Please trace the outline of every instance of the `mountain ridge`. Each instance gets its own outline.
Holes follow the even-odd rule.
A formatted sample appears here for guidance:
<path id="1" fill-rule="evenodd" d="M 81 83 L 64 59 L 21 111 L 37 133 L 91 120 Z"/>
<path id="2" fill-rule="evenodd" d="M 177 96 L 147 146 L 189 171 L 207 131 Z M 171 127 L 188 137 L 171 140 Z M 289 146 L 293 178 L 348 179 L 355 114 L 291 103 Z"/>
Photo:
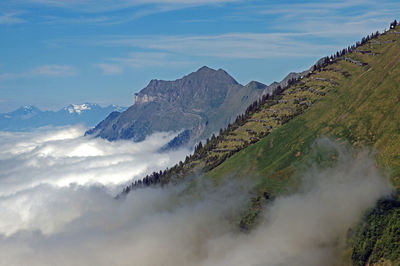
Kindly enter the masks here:
<path id="1" fill-rule="evenodd" d="M 264 95 L 270 94 L 282 84 L 286 84 L 288 80 L 287 76 L 281 83 L 273 84 L 269 86 L 253 80 L 246 85 L 241 85 L 223 69 L 217 70 L 204 66 L 196 71 L 186 75 L 179 79 L 168 81 L 154 79 L 150 81 L 148 85 L 135 95 L 135 104 L 119 115 L 114 114 L 112 118 L 108 117 L 92 129 L 88 130 L 84 135 L 93 135 L 111 140 L 124 139 L 132 139 L 136 141 L 141 141 L 147 136 L 156 131 L 185 131 L 185 142 L 178 138 L 184 135 L 179 135 L 170 143 L 179 143 L 179 145 L 192 144 L 210 136 L 234 121 L 237 115 L 243 113 L 247 106 Z M 302 73 L 291 73 L 290 75 L 302 76 Z"/>
<path id="2" fill-rule="evenodd" d="M 103 107 L 97 104 L 87 103 L 82 104 L 71 104 L 56 111 L 42 110 L 34 106 L 30 105 L 23 106 L 13 111 L 6 113 L 0 113 L 0 130 L 7 131 L 25 131 L 44 126 L 61 126 L 79 124 L 83 124 L 87 126 L 92 126 L 110 113 L 117 110 L 122 112 L 126 108 L 115 105 L 110 105 Z"/>
<path id="3" fill-rule="evenodd" d="M 246 213 L 242 214 L 240 228 L 245 231 L 250 230 L 257 222 L 257 218 L 263 207 L 276 197 L 294 189 L 299 185 L 299 179 L 295 172 L 294 165 L 302 163 L 313 156 L 310 147 L 318 137 L 327 136 L 342 142 L 348 142 L 355 150 L 365 145 L 377 151 L 375 159 L 377 166 L 389 176 L 397 192 L 390 198 L 379 201 L 374 209 L 367 212 L 360 224 L 348 229 L 343 260 L 343 265 L 398 265 L 400 261 L 399 245 L 400 217 L 399 193 L 400 189 L 400 60 L 400 43 L 398 27 L 391 25 L 391 30 L 365 37 L 354 45 L 340 51 L 336 54 L 319 61 L 308 74 L 295 80 L 289 80 L 287 86 L 278 91 L 271 97 L 265 97 L 249 106 L 244 114 L 237 117 L 235 122 L 207 141 L 196 146 L 194 153 L 178 164 L 169 169 L 151 174 L 141 180 L 137 180 L 125 188 L 121 196 L 132 190 L 150 185 L 172 183 L 190 179 L 199 172 L 217 184 L 224 178 L 245 180 L 256 183 L 256 194 Z M 319 163 L 332 163 L 336 158 L 322 155 L 317 158 Z"/>

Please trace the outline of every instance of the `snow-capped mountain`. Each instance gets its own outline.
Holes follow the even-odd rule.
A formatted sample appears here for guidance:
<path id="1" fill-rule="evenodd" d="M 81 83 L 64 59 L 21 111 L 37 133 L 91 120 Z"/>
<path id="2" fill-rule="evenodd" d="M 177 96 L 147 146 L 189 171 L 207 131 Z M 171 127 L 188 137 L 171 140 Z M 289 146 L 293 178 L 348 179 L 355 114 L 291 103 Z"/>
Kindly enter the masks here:
<path id="1" fill-rule="evenodd" d="M 122 112 L 127 108 L 114 105 L 103 107 L 97 104 L 84 103 L 82 104 L 71 104 L 57 111 L 43 111 L 36 107 L 31 105 L 23 106 L 14 111 L 7 113 L 0 113 L 0 131 L 25 131 L 44 126 L 59 126 L 79 124 L 83 124 L 89 127 L 93 126 L 104 118 L 110 113 L 115 111 Z"/>
<path id="2" fill-rule="evenodd" d="M 64 110 L 66 110 L 71 114 L 75 113 L 79 115 L 84 111 L 90 110 L 92 109 L 90 104 L 86 104 L 86 103 L 84 104 L 72 104 L 64 108 Z"/>
<path id="3" fill-rule="evenodd" d="M 63 110 L 65 110 L 69 112 L 69 114 L 75 114 L 80 115 L 85 113 L 89 111 L 93 111 L 94 110 L 107 108 L 108 109 L 112 109 L 112 111 L 117 111 L 121 112 L 127 109 L 124 107 L 119 106 L 115 105 L 110 105 L 106 107 L 101 107 L 101 106 L 97 104 L 84 103 L 82 104 L 71 104 L 63 108 Z"/>

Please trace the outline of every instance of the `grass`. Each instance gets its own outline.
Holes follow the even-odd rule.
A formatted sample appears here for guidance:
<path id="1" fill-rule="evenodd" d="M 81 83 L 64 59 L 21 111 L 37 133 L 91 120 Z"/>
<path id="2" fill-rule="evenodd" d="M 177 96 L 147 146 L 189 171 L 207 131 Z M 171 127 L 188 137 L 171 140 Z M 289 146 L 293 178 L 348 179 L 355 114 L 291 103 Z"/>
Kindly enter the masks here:
<path id="1" fill-rule="evenodd" d="M 320 88 L 325 85 L 323 91 L 329 91 L 326 96 L 319 97 L 309 91 L 302 91 L 297 87 L 288 89 L 282 96 L 282 100 L 287 100 L 295 98 L 303 98 L 315 103 L 307 112 L 298 116 L 285 125 L 279 126 L 272 124 L 273 128 L 270 135 L 236 154 L 211 171 L 208 175 L 214 178 L 233 174 L 237 176 L 250 175 L 256 176 L 260 181 L 260 188 L 280 193 L 290 180 L 290 171 L 294 162 L 301 160 L 307 155 L 308 147 L 319 136 L 326 135 L 339 139 L 345 139 L 351 142 L 354 146 L 365 145 L 370 146 L 378 150 L 377 161 L 381 169 L 391 169 L 390 175 L 395 187 L 400 189 L 400 44 L 398 35 L 387 35 L 379 36 L 378 41 L 397 40 L 392 43 L 386 43 L 377 47 L 369 48 L 371 44 L 367 42 L 368 49 L 381 54 L 377 55 L 356 54 L 358 60 L 369 63 L 368 67 L 360 67 L 355 64 L 341 60 L 329 66 L 349 73 L 351 77 L 345 77 L 338 72 L 330 70 L 322 71 L 302 80 L 303 86 Z M 267 109 L 257 113 L 252 116 L 257 119 L 271 119 Z M 258 131 L 261 127 L 253 123 L 245 123 L 243 127 Z M 315 78 L 334 79 L 340 85 L 334 86 L 325 81 L 315 80 Z M 279 110 L 286 106 L 295 108 L 295 104 L 290 102 L 286 104 L 279 104 L 272 107 Z M 287 114 L 287 110 L 277 112 L 281 116 Z M 366 49 L 361 46 L 359 50 Z"/>
<path id="2" fill-rule="evenodd" d="M 361 67 L 349 62 L 340 60 L 331 65 L 327 69 L 301 81 L 302 86 L 316 87 L 320 90 L 328 93 L 322 97 L 318 97 L 308 91 L 302 91 L 296 86 L 285 91 L 281 99 L 300 98 L 313 102 L 313 106 L 284 125 L 274 124 L 270 134 L 256 143 L 242 150 L 226 160 L 207 174 L 211 178 L 218 179 L 224 176 L 230 176 L 234 178 L 249 178 L 257 182 L 258 195 L 268 192 L 271 197 L 289 192 L 296 188 L 299 182 L 295 170 L 297 165 L 309 159 L 310 155 L 310 146 L 317 138 L 325 135 L 335 139 L 349 141 L 354 147 L 367 146 L 377 151 L 376 160 L 377 164 L 382 171 L 389 175 L 396 189 L 400 191 L 400 39 L 398 35 L 387 35 L 379 36 L 378 41 L 383 42 L 390 40 L 397 41 L 380 45 L 365 44 L 368 48 L 380 55 L 357 55 L 356 59 L 368 63 L 368 66 Z M 251 228 L 256 222 L 260 204 L 256 206 L 250 206 L 249 211 L 243 218 L 246 228 Z M 340 84 L 336 87 L 321 81 L 312 80 L 313 77 L 332 79 Z M 253 115 L 258 119 L 267 119 L 269 114 L 267 108 Z M 390 242 L 386 236 L 384 245 L 386 249 L 391 249 Z M 347 73 L 346 76 L 331 69 L 338 69 Z M 246 123 L 250 129 L 253 124 Z M 394 259 L 386 259 L 388 263 Z M 384 241 L 379 238 L 378 243 Z"/>
<path id="3" fill-rule="evenodd" d="M 225 178 L 250 180 L 256 183 L 256 195 L 248 209 L 242 215 L 240 227 L 245 230 L 250 229 L 256 222 L 263 205 L 275 197 L 296 189 L 300 181 L 296 173 L 297 167 L 312 160 L 322 164 L 332 159 L 321 154 L 316 157 L 311 151 L 312 143 L 322 135 L 348 142 L 355 147 L 366 146 L 376 150 L 376 162 L 380 169 L 390 177 L 395 187 L 400 191 L 400 35 L 386 33 L 357 48 L 358 51 L 371 51 L 373 54 L 354 52 L 345 56 L 367 64 L 363 67 L 340 58 L 319 71 L 314 71 L 272 98 L 259 105 L 211 140 L 182 163 L 171 168 L 163 173 L 161 182 L 165 183 L 174 180 L 180 180 L 201 170 L 216 184 Z M 361 258 L 361 263 L 369 260 L 390 265 L 400 261 L 400 254 L 390 255 L 398 243 L 397 234 L 393 235 L 393 229 L 400 233 L 400 224 L 392 221 L 398 221 L 398 210 L 383 217 L 374 216 L 359 228 L 352 244 L 352 249 L 349 255 L 358 257 L 352 263 Z M 379 228 L 380 236 L 363 238 L 363 232 L 374 232 L 381 218 L 388 222 Z M 358 243 L 370 248 L 366 251 Z M 378 203 L 377 210 L 381 207 Z"/>

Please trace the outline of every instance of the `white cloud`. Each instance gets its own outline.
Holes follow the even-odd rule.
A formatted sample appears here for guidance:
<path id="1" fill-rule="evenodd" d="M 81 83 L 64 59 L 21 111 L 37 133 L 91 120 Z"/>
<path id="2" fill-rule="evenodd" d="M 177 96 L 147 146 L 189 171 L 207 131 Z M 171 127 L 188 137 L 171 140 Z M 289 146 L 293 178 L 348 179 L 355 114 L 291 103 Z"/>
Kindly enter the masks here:
<path id="1" fill-rule="evenodd" d="M 183 60 L 179 60 L 175 55 L 169 53 L 153 52 L 138 52 L 136 53 L 131 53 L 124 57 L 118 57 L 108 58 L 106 63 L 95 64 L 95 68 L 96 67 L 101 69 L 105 75 L 109 75 L 121 73 L 127 68 L 165 67 L 173 67 L 191 64 L 192 62 L 187 61 Z"/>
<path id="2" fill-rule="evenodd" d="M 241 0 L 117 0 L 113 1 L 103 0 L 81 0 L 77 1 L 63 0 L 20 0 L 21 3 L 33 3 L 50 6 L 64 8 L 68 8 L 76 10 L 80 12 L 93 13 L 104 12 L 108 12 L 132 8 L 136 7 L 153 5 L 164 7 L 184 8 L 190 6 L 213 5 L 218 5 L 222 4 L 243 1 Z"/>
<path id="3" fill-rule="evenodd" d="M 23 23 L 26 21 L 23 19 L 16 16 L 20 14 L 18 13 L 7 13 L 5 14 L 0 15 L 0 25 L 3 24 L 18 24 Z"/>
<path id="4" fill-rule="evenodd" d="M 58 77 L 73 76 L 77 74 L 77 71 L 74 67 L 65 65 L 44 65 L 33 69 L 31 72 L 33 76 L 47 76 Z"/>
<path id="5" fill-rule="evenodd" d="M 373 206 L 378 198 L 391 192 L 391 188 L 365 151 L 355 156 L 341 146 L 326 140 L 317 141 L 318 151 L 338 154 L 338 161 L 332 168 L 322 169 L 317 166 L 309 166 L 307 171 L 302 173 L 304 182 L 298 193 L 278 198 L 266 209 L 257 228 L 248 234 L 240 233 L 237 227 L 237 215 L 248 203 L 250 185 L 230 180 L 217 188 L 198 176 L 196 183 L 134 190 L 126 198 L 114 199 L 108 190 L 114 190 L 114 185 L 92 185 L 90 176 L 106 180 L 103 184 L 122 182 L 133 171 L 141 166 L 153 164 L 166 165 L 172 163 L 166 154 L 154 155 L 154 151 L 165 141 L 166 134 L 157 134 L 143 143 L 117 142 L 113 143 L 80 137 L 80 128 L 71 128 L 58 131 L 31 135 L 1 133 L 0 174 L 0 207 L 2 211 L 0 218 L 0 252 L 1 262 L 6 265 L 117 265 L 273 265 L 321 265 L 334 264 L 338 249 L 345 238 L 347 230 L 357 222 L 366 208 Z M 68 174 L 76 181 L 85 180 L 81 186 L 58 183 Z M 186 186 L 190 185 L 191 194 L 186 193 Z"/>
<path id="6" fill-rule="evenodd" d="M 297 32 L 306 32 L 311 33 L 317 36 L 333 38 L 340 38 L 344 36 L 363 36 L 371 33 L 377 30 L 383 30 L 395 17 L 400 11 L 400 7 L 395 2 L 387 1 L 351 0 L 353 1 L 332 1 L 283 4 L 262 5 L 253 7 L 250 12 L 258 16 L 263 15 L 270 16 L 272 15 L 277 17 L 271 22 L 271 26 L 279 31 L 286 30 Z"/>
<path id="7" fill-rule="evenodd" d="M 331 44 L 324 44 L 316 43 L 302 39 L 304 37 L 312 37 L 313 33 L 228 33 L 217 35 L 183 36 L 144 36 L 132 37 L 116 36 L 90 43 L 90 45 L 123 46 L 162 51 L 178 55 L 225 58 L 235 59 L 256 59 L 276 57 L 311 56 L 318 54 L 325 54 L 329 51 L 336 49 L 337 47 Z"/>
<path id="8" fill-rule="evenodd" d="M 22 230 L 39 230 L 46 234 L 54 233 L 61 226 L 77 218 L 84 212 L 79 206 L 85 202 L 74 201 L 86 194 L 91 197 L 90 191 L 94 191 L 102 196 L 104 201 L 108 201 L 117 193 L 121 191 L 123 185 L 137 178 L 141 178 L 150 173 L 171 166 L 184 157 L 189 151 L 185 149 L 161 153 L 157 151 L 172 138 L 175 134 L 156 133 L 139 143 L 128 141 L 111 142 L 97 138 L 82 137 L 86 128 L 76 126 L 49 130 L 45 128 L 33 132 L 23 133 L 0 132 L 0 206 L 5 212 L 0 218 L 0 235 L 10 235 Z M 65 205 L 65 212 L 56 210 L 58 204 Z M 77 197 L 72 203 L 67 197 Z M 59 192 L 65 195 L 58 197 Z M 53 212 L 58 216 L 53 218 Z M 92 207 L 87 206 L 86 211 Z"/>
<path id="9" fill-rule="evenodd" d="M 230 3 L 244 1 L 242 0 L 118 0 L 114 1 L 104 0 L 41 0 L 15 0 L 11 5 L 15 8 L 30 10 L 34 12 L 37 7 L 41 8 L 46 7 L 51 11 L 51 15 L 38 16 L 37 21 L 48 24 L 85 24 L 110 25 L 126 23 L 143 17 L 155 14 L 199 6 L 219 6 Z M 75 13 L 71 16 L 54 15 L 53 8 L 67 9 Z M 122 16 L 115 12 L 125 12 Z M 4 18 L 9 22 L 10 18 Z"/>
<path id="10" fill-rule="evenodd" d="M 152 135 L 143 142 L 137 143 L 130 141 L 109 142 L 99 138 L 82 137 L 85 128 L 79 127 L 72 127 L 47 132 L 42 130 L 32 133 L 14 133 L 0 132 L 0 159 L 3 163 L 8 162 L 12 157 L 12 164 L 7 167 L 0 168 L 0 180 L 7 180 L 7 184 L 0 187 L 0 196 L 6 196 L 29 187 L 33 187 L 40 184 L 48 184 L 56 186 L 67 186 L 72 183 L 81 185 L 97 183 L 104 184 L 119 184 L 130 180 L 136 177 L 142 177 L 150 170 L 160 170 L 175 162 L 175 158 L 182 158 L 187 150 L 169 153 L 158 154 L 157 150 L 171 139 L 173 135 L 162 133 Z M 25 173 L 29 173 L 30 177 L 23 180 L 21 178 Z"/>
<path id="11" fill-rule="evenodd" d="M 123 65 L 132 67 L 155 66 L 164 66 L 183 65 L 188 64 L 191 62 L 180 61 L 176 58 L 175 58 L 173 54 L 168 53 L 156 52 L 137 52 L 135 53 L 129 53 L 126 57 L 122 58 L 110 58 L 109 60 Z"/>
<path id="12" fill-rule="evenodd" d="M 67 65 L 43 65 L 34 68 L 28 71 L 19 73 L 6 73 L 0 74 L 0 81 L 9 80 L 19 79 L 24 78 L 49 77 L 67 77 L 74 76 L 78 74 L 78 70 L 74 67 Z"/>
<path id="13" fill-rule="evenodd" d="M 99 64 L 95 64 L 94 66 L 100 69 L 103 73 L 103 74 L 107 75 L 111 75 L 118 74 L 123 72 L 123 68 L 120 66 L 115 64 L 101 63 Z"/>
<path id="14" fill-rule="evenodd" d="M 356 41 L 360 38 L 377 30 L 382 31 L 400 10 L 399 6 L 391 2 L 355 1 L 347 1 L 335 2 L 329 1 L 327 2 L 251 5 L 240 5 L 234 13 L 233 17 L 219 18 L 223 20 L 234 20 L 235 16 L 243 20 L 257 20 L 261 22 L 268 16 L 268 29 L 274 33 L 235 32 L 211 35 L 125 36 L 110 36 L 106 38 L 100 36 L 94 42 L 88 41 L 89 45 L 122 46 L 143 49 L 147 50 L 149 54 L 154 53 L 171 53 L 180 58 L 206 57 L 230 59 L 265 59 L 275 57 L 281 58 L 326 56 Z"/>
<path id="15" fill-rule="evenodd" d="M 3 73 L 1 74 L 0 75 L 0 81 L 9 80 L 11 80 L 21 78 L 27 77 L 27 74 L 25 73 Z"/>

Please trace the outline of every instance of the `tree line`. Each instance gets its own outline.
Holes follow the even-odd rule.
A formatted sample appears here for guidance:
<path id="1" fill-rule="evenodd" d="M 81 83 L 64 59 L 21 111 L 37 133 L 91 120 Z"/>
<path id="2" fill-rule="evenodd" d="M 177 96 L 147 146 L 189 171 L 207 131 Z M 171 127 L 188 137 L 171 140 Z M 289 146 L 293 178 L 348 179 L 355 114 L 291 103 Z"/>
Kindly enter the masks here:
<path id="1" fill-rule="evenodd" d="M 288 79 L 287 85 L 283 87 L 279 85 L 272 94 L 266 94 L 248 106 L 244 113 L 238 115 L 233 123 L 229 123 L 225 129 L 220 129 L 218 135 L 212 134 L 212 136 L 206 140 L 204 145 L 201 141 L 196 145 L 195 145 L 193 154 L 186 156 L 184 162 L 181 161 L 172 167 L 168 168 L 163 171 L 155 172 L 131 183 L 123 189 L 122 194 L 126 194 L 134 189 L 158 184 L 160 185 L 164 185 L 168 183 L 174 178 L 178 179 L 181 175 L 182 178 L 187 172 L 191 170 L 191 165 L 198 161 L 206 158 L 208 152 L 216 148 L 219 142 L 233 131 L 244 125 L 249 118 L 255 113 L 260 111 L 261 107 L 266 105 L 268 101 L 274 100 L 276 97 L 289 87 L 300 81 L 302 77 Z M 330 56 L 326 56 L 320 60 L 312 67 L 310 72 L 305 76 L 309 76 L 313 71 L 319 71 L 350 53 L 352 53 L 357 48 L 363 45 L 369 41 L 377 38 L 382 34 L 377 31 L 376 32 L 366 36 L 354 44 L 336 52 Z M 222 156 L 213 156 L 205 161 L 206 165 L 203 170 L 208 171 L 216 167 L 239 150 L 233 150 L 223 154 Z M 268 135 L 266 132 L 264 135 L 253 138 L 250 142 L 244 143 L 244 147 L 249 145 Z M 395 28 L 399 23 L 395 20 L 390 23 L 390 29 Z"/>

